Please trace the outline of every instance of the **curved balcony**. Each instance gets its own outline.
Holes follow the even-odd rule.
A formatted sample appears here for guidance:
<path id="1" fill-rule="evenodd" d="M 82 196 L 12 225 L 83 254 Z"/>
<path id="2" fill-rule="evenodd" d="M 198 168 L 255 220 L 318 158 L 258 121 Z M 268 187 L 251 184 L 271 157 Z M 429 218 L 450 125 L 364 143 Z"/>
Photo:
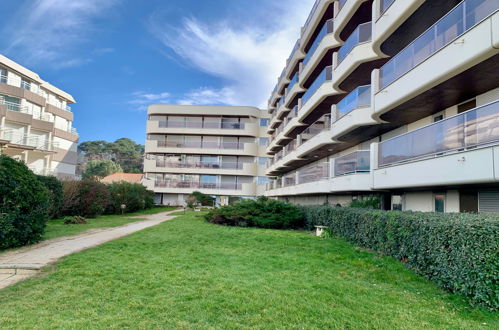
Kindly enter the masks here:
<path id="1" fill-rule="evenodd" d="M 185 174 L 210 174 L 242 176 L 256 176 L 257 172 L 257 164 L 253 162 L 248 163 L 238 162 L 173 162 L 162 160 L 146 159 L 144 163 L 145 172 L 163 172 Z"/>
<path id="2" fill-rule="evenodd" d="M 332 125 L 332 135 L 334 140 L 339 140 L 346 135 L 357 129 L 361 129 L 366 126 L 376 125 L 379 123 L 371 118 L 372 111 L 371 106 L 372 93 L 370 84 L 365 86 L 361 86 L 353 91 L 336 105 L 336 119 Z M 357 133 L 362 136 L 364 132 L 360 131 Z"/>
<path id="3" fill-rule="evenodd" d="M 301 99 L 301 106 L 298 113 L 300 122 L 306 116 L 327 97 L 333 95 L 340 94 L 340 92 L 334 89 L 332 83 L 333 75 L 332 70 L 332 66 L 328 66 L 322 71 L 304 94 Z"/>
<path id="4" fill-rule="evenodd" d="M 158 193 L 190 194 L 196 190 L 208 195 L 249 196 L 254 196 L 256 193 L 256 185 L 253 183 L 206 183 L 200 182 L 168 180 L 162 181 L 159 180 L 155 181 L 150 180 L 145 183 L 152 190 Z"/>
<path id="5" fill-rule="evenodd" d="M 301 41 L 302 40 L 298 39 L 289 57 L 286 62 L 286 76 L 288 76 L 289 77 L 292 72 L 297 65 L 299 61 L 305 57 L 305 53 L 301 51 Z"/>
<path id="6" fill-rule="evenodd" d="M 365 22 L 367 23 L 360 24 L 348 38 L 338 52 L 338 65 L 352 52 L 354 48 L 363 43 L 371 41 L 372 33 L 372 26 L 371 22 Z"/>
<path id="7" fill-rule="evenodd" d="M 335 25 L 334 34 L 336 39 L 341 40 L 340 36 L 342 33 L 344 28 L 349 24 L 356 13 L 363 4 L 370 0 L 338 0 L 338 11 L 335 17 Z"/>
<path id="8" fill-rule="evenodd" d="M 399 136 L 383 142 L 372 148 L 373 152 L 377 152 L 377 165 L 374 174 L 374 184 L 376 188 L 419 187 L 445 185 L 455 185 L 498 182 L 499 136 L 499 100 Z"/>
<path id="9" fill-rule="evenodd" d="M 468 91 L 461 87 L 463 81 L 474 81 L 474 94 L 480 94 L 497 87 L 497 83 L 492 79 L 487 78 L 493 64 L 488 60 L 499 53 L 498 49 L 494 48 L 493 39 L 493 24 L 499 20 L 499 2 L 492 0 L 465 0 L 458 5 L 383 66 L 379 71 L 379 81 L 375 82 L 380 87 L 375 96 L 375 119 L 390 111 L 392 114 L 383 119 L 389 121 L 395 120 L 391 116 L 401 116 L 401 112 L 409 108 L 420 107 L 419 115 L 423 117 L 431 114 L 435 110 L 428 106 L 421 106 L 421 104 L 439 103 L 440 108 L 444 108 L 460 102 L 461 97 L 467 96 L 451 93 L 454 89 L 463 93 Z M 414 113 L 410 119 L 414 121 L 418 119 Z"/>
<path id="10" fill-rule="evenodd" d="M 278 127 L 281 122 L 282 122 L 281 118 L 283 114 L 284 113 L 290 110 L 285 107 L 285 98 L 283 95 L 280 100 L 278 104 L 278 106 L 275 112 L 274 112 L 269 124 L 269 128 L 273 130 Z"/>
<path id="11" fill-rule="evenodd" d="M 286 90 L 285 105 L 286 109 L 289 109 L 292 101 L 294 100 L 297 94 L 305 91 L 305 89 L 301 87 L 299 83 L 298 82 L 300 79 L 300 75 L 298 71 L 293 77 L 287 89 Z"/>
<path id="12" fill-rule="evenodd" d="M 301 74 L 302 78 L 301 80 L 302 82 L 306 81 L 313 72 L 316 67 L 317 67 L 329 50 L 335 49 L 341 45 L 341 40 L 337 39 L 333 33 L 334 31 L 334 20 L 332 19 L 325 23 L 323 27 L 308 52 L 304 60 L 303 65 L 303 69 Z"/>
<path id="13" fill-rule="evenodd" d="M 301 49 L 304 53 L 306 49 L 304 49 L 309 42 L 313 35 L 323 18 L 325 13 L 328 8 L 335 0 L 317 0 L 314 5 L 305 24 L 302 29 L 301 45 Z"/>
<path id="14" fill-rule="evenodd" d="M 378 54 L 382 55 L 381 45 L 414 13 L 426 0 L 375 0 L 374 8 L 379 8 L 379 13 L 376 19 L 373 31 L 373 48 Z"/>

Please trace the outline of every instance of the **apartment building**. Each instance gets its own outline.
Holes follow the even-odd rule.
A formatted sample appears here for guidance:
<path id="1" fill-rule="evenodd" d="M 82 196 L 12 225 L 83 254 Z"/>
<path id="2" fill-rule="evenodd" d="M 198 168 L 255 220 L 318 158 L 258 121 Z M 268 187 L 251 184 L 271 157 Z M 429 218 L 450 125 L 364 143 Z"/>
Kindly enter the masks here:
<path id="1" fill-rule="evenodd" d="M 272 135 L 266 150 L 270 158 L 266 174 L 276 179 L 267 186 L 266 195 L 302 204 L 317 204 L 346 205 L 353 199 L 368 196 L 380 196 L 385 209 L 444 212 L 499 212 L 499 0 L 317 0 L 269 100 L 270 123 L 267 132 Z"/>
<path id="2" fill-rule="evenodd" d="M 75 176 L 77 157 L 78 134 L 72 125 L 74 117 L 70 107 L 75 101 L 72 96 L 47 82 L 43 80 L 35 73 L 5 57 L 0 54 L 0 153 L 25 162 L 29 168 L 37 174 L 46 175 L 52 175 L 62 178 L 71 178 Z"/>
<path id="3" fill-rule="evenodd" d="M 145 177 L 144 183 L 148 188 L 156 193 L 156 203 L 166 205 L 185 205 L 187 197 L 195 190 L 216 197 L 216 204 L 225 205 L 235 198 L 253 198 L 264 193 L 268 180 L 265 176 L 267 158 L 266 156 L 268 113 L 252 107 L 207 106 L 153 105 L 148 108 L 147 136 L 144 166 Z"/>

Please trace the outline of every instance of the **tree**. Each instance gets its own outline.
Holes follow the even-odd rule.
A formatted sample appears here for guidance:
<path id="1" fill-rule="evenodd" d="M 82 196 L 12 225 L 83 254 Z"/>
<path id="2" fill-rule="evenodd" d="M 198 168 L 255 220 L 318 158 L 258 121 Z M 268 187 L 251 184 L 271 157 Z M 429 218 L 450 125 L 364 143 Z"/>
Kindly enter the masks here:
<path id="1" fill-rule="evenodd" d="M 120 165 L 111 160 L 90 160 L 87 164 L 85 171 L 83 173 L 83 178 L 86 179 L 94 177 L 98 177 L 102 178 L 114 173 L 124 172 L 123 171 Z"/>

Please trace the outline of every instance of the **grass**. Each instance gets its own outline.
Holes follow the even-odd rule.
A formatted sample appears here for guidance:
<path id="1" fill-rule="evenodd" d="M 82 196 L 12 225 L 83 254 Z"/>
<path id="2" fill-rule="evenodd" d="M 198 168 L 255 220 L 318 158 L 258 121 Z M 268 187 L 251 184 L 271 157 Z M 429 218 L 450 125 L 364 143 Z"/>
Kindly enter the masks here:
<path id="1" fill-rule="evenodd" d="M 498 326 L 498 315 L 481 309 L 470 307 L 460 297 L 443 292 L 431 283 L 407 270 L 397 261 L 358 249 L 339 239 L 321 239 L 304 232 L 222 227 L 205 223 L 191 211 L 184 216 L 113 242 L 65 258 L 54 271 L 0 291 L 0 329 L 36 328 L 95 329 L 120 328 L 179 328 L 183 329 L 212 328 L 274 328 L 401 329 L 439 328 L 446 329 L 484 329 Z"/>
<path id="2" fill-rule="evenodd" d="M 127 224 L 133 222 L 140 221 L 140 219 L 132 217 L 159 213 L 174 209 L 173 207 L 168 208 L 166 207 L 158 207 L 134 213 L 131 213 L 123 215 L 110 215 L 100 216 L 94 219 L 87 219 L 87 224 L 81 225 L 65 225 L 63 218 L 51 220 L 47 223 L 46 229 L 42 240 L 46 240 L 60 237 L 76 235 L 91 229 L 106 228 L 111 228 Z"/>

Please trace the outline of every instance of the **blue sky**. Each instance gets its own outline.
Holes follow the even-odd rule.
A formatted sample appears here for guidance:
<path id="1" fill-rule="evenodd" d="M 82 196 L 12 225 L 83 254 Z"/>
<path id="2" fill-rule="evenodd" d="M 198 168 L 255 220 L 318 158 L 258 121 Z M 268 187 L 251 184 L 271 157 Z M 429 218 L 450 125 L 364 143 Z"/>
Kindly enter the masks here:
<path id="1" fill-rule="evenodd" d="M 72 94 L 78 103 L 72 108 L 76 116 L 74 126 L 79 130 L 81 142 L 100 139 L 110 141 L 127 136 L 142 144 L 145 139 L 146 105 L 154 103 L 250 105 L 264 107 L 274 85 L 297 38 L 314 0 L 60 0 L 0 0 L 0 12 L 4 13 L 0 30 L 0 52 L 39 74 L 42 78 Z"/>

